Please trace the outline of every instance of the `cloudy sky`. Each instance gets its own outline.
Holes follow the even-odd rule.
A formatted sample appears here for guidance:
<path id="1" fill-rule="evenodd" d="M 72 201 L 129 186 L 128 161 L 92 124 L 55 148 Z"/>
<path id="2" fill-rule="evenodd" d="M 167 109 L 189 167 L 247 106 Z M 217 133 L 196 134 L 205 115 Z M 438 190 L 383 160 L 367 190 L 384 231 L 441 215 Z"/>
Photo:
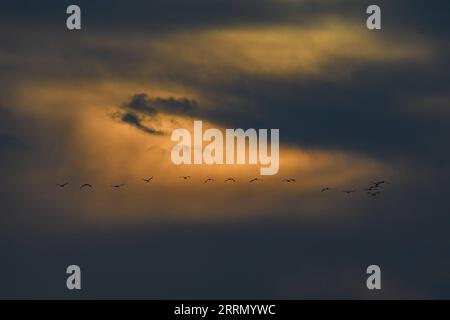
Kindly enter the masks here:
<path id="1" fill-rule="evenodd" d="M 365 9 L 373 2 L 358 0 L 219 0 L 77 1 L 82 11 L 82 31 L 67 31 L 66 24 L 68 1 L 3 1 L 0 7 L 0 253 L 0 298 L 203 298 L 289 299 L 312 298 L 450 298 L 449 203 L 450 69 L 448 35 L 450 28 L 448 1 L 377 1 L 382 10 L 382 31 L 367 30 Z M 192 130 L 193 120 L 202 120 L 207 128 L 280 128 L 280 172 L 255 185 L 247 182 L 259 174 L 259 165 L 175 166 L 170 160 L 172 130 L 182 127 Z M 65 290 L 65 268 L 74 263 L 83 269 L 83 292 L 74 293 Z M 383 291 L 374 293 L 366 290 L 366 267 L 372 264 L 381 265 Z M 362 190 L 378 179 L 390 181 L 378 196 L 369 196 Z M 94 190 L 79 189 L 84 182 L 94 185 Z M 281 183 L 284 178 L 296 178 L 296 183 Z M 223 183 L 227 177 L 235 177 L 237 183 Z M 205 185 L 204 180 L 211 177 L 218 181 Z M 347 196 L 341 190 L 358 190 Z M 178 179 L 183 175 L 192 176 L 191 180 Z M 110 186 L 125 183 L 120 190 Z M 64 189 L 55 185 L 68 182 Z M 152 183 L 141 181 L 152 176 Z"/>

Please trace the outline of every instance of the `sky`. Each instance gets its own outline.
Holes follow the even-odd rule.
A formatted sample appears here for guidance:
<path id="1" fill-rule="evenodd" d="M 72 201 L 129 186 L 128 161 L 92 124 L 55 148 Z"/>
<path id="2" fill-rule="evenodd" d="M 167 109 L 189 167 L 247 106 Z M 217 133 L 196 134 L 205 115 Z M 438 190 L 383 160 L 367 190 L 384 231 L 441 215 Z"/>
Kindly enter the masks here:
<path id="1" fill-rule="evenodd" d="M 3 1 L 0 7 L 0 249 L 0 299 L 101 299 L 450 299 L 449 181 L 450 91 L 448 1 L 376 1 L 382 11 L 382 30 L 369 31 L 366 26 L 368 0 L 254 0 L 76 1 L 82 12 L 82 31 L 68 31 L 66 25 L 68 1 Z M 249 184 L 249 180 L 259 176 L 259 165 L 174 165 L 171 160 L 171 132 L 178 128 L 193 129 L 193 120 L 202 120 L 206 128 L 280 129 L 280 169 L 278 175 L 261 177 L 265 181 Z M 82 267 L 83 290 L 76 292 L 66 290 L 66 268 L 73 263 Z M 369 291 L 366 287 L 366 268 L 374 263 L 382 269 L 382 291 Z M 369 196 L 363 189 L 380 180 L 388 180 L 378 196 Z M 94 189 L 79 189 L 83 183 L 93 184 Z M 236 178 L 236 183 L 224 183 L 228 177 Z M 349 196 L 341 190 L 357 190 Z M 125 183 L 119 190 L 111 186 Z M 209 177 L 217 181 L 204 184 Z M 296 179 L 292 184 L 282 179 Z"/>

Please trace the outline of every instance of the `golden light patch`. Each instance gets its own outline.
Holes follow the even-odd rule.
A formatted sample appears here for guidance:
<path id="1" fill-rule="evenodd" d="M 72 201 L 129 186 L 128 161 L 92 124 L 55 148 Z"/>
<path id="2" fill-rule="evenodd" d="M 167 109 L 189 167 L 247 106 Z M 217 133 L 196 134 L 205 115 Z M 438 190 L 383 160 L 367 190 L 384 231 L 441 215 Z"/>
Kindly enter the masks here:
<path id="1" fill-rule="evenodd" d="M 197 70 L 225 70 L 230 69 L 246 73 L 282 75 L 288 75 L 294 73 L 301 73 L 327 76 L 327 68 L 333 68 L 328 72 L 335 72 L 336 68 L 343 67 L 342 61 L 346 61 L 345 70 L 353 58 L 356 62 L 385 61 L 391 61 L 407 59 L 417 60 L 424 59 L 429 56 L 430 50 L 426 46 L 399 41 L 391 41 L 368 31 L 360 24 L 344 22 L 334 18 L 329 18 L 314 25 L 302 26 L 247 27 L 212 30 L 177 34 L 168 37 L 159 41 L 152 41 L 149 45 L 153 53 L 158 53 L 162 56 L 171 56 L 177 65 L 195 66 Z"/>
<path id="2" fill-rule="evenodd" d="M 260 165 L 173 165 L 169 154 L 175 143 L 169 140 L 171 131 L 178 128 L 193 128 L 193 118 L 161 113 L 147 120 L 151 126 L 167 134 L 160 136 L 147 134 L 132 126 L 112 118 L 111 114 L 117 107 L 117 101 L 123 101 L 130 96 L 120 91 L 117 84 L 103 85 L 96 87 L 47 86 L 30 88 L 21 96 L 22 102 L 33 102 L 36 114 L 50 123 L 70 124 L 66 145 L 61 147 L 68 152 L 50 171 L 40 170 L 35 176 L 31 173 L 24 179 L 31 189 L 40 190 L 34 193 L 42 207 L 50 207 L 63 212 L 67 206 L 79 213 L 75 218 L 93 223 L 138 223 L 143 221 L 220 220 L 226 219 L 237 220 L 244 218 L 296 212 L 298 214 L 326 212 L 325 208 L 335 206 L 340 187 L 346 188 L 365 183 L 386 170 L 383 165 L 372 159 L 359 155 L 327 150 L 308 150 L 280 145 L 280 173 L 274 176 L 259 176 Z M 334 196 L 319 199 L 322 186 L 331 186 L 335 191 Z M 62 192 L 54 187 L 56 182 L 69 179 L 70 186 Z M 205 130 L 212 127 L 226 130 L 215 123 L 203 121 Z M 94 184 L 94 190 L 83 190 L 78 187 L 83 183 Z M 290 184 L 282 182 L 286 178 L 294 178 L 297 182 Z M 255 176 L 264 181 L 249 183 Z M 124 188 L 116 189 L 112 186 L 124 183 Z M 147 183 L 142 179 L 154 176 L 153 180 Z M 224 182 L 231 177 L 237 182 Z M 187 181 L 180 176 L 192 176 Z M 205 183 L 209 177 L 215 181 Z"/>
<path id="3" fill-rule="evenodd" d="M 131 70 L 122 80 L 114 71 L 113 65 L 102 65 L 103 61 L 90 61 L 89 65 L 99 65 L 103 79 L 78 79 L 62 83 L 56 79 L 43 82 L 24 82 L 17 86 L 16 100 L 22 112 L 30 113 L 50 127 L 58 125 L 67 131 L 67 154 L 49 171 L 42 171 L 27 182 L 38 190 L 40 203 L 44 206 L 77 208 L 81 218 L 91 221 L 135 223 L 142 221 L 197 219 L 239 219 L 243 217 L 289 213 L 300 214 L 322 211 L 325 207 L 335 207 L 339 189 L 360 186 L 387 171 L 383 164 L 364 156 L 332 150 L 309 150 L 281 145 L 279 175 L 263 178 L 259 174 L 260 165 L 174 165 L 170 158 L 171 149 L 175 143 L 169 140 L 171 131 L 178 128 L 192 128 L 193 118 L 162 113 L 142 119 L 143 124 L 166 133 L 162 136 L 150 135 L 111 116 L 132 94 L 144 92 L 156 97 L 174 97 L 198 100 L 203 108 L 208 95 L 201 87 L 206 83 L 232 82 L 235 76 L 242 74 L 281 77 L 296 74 L 330 77 L 330 70 L 347 73 L 352 67 L 351 61 L 362 62 L 393 61 L 405 59 L 418 60 L 425 58 L 431 51 L 424 45 L 401 42 L 393 42 L 366 30 L 363 26 L 329 18 L 310 26 L 243 27 L 172 33 L 159 37 L 137 35 L 133 37 L 101 38 L 97 35 L 87 36 L 81 45 L 112 50 L 116 48 L 142 53 L 144 59 L 138 70 Z M 73 180 L 68 191 L 55 197 L 54 183 L 69 178 Z M 321 197 L 320 191 L 323 186 L 331 186 L 336 192 L 327 198 Z M 80 190 L 78 186 L 86 181 L 96 186 L 93 191 Z M 217 124 L 204 122 L 206 127 L 224 129 Z M 225 93 L 220 102 L 234 102 Z M 297 182 L 289 184 L 282 182 L 286 178 L 294 178 Z M 111 186 L 123 183 L 125 188 L 117 190 Z M 250 183 L 253 177 L 262 178 L 262 182 Z M 142 180 L 152 176 L 153 180 L 148 183 Z M 53 186 L 42 191 L 41 185 Z M 224 182 L 231 177 L 237 182 Z M 180 176 L 192 176 L 187 181 Z M 204 183 L 209 178 L 215 179 L 210 183 Z"/>

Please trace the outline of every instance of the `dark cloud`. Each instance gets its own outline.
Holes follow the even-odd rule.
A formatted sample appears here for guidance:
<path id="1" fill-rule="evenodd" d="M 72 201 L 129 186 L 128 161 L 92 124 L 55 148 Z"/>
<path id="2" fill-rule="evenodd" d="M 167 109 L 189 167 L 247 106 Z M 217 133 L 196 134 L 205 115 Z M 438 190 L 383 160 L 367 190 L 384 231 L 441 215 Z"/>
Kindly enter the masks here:
<path id="1" fill-rule="evenodd" d="M 25 146 L 23 142 L 15 137 L 8 134 L 0 134 L 0 149 L 6 148 L 4 149 L 14 148 L 12 149 L 22 148 Z"/>
<path id="2" fill-rule="evenodd" d="M 149 127 L 142 124 L 142 119 L 136 114 L 132 112 L 130 112 L 120 113 L 120 112 L 118 113 L 113 114 L 113 118 L 118 119 L 119 119 L 123 122 L 133 126 L 142 131 L 149 134 L 154 135 L 161 135 L 164 133 L 162 132 Z"/>
<path id="3" fill-rule="evenodd" d="M 197 104 L 195 101 L 184 98 L 180 99 L 176 99 L 172 97 L 166 98 L 162 98 L 158 97 L 154 98 L 150 98 L 147 94 L 143 93 L 135 95 L 127 102 L 122 105 L 123 108 L 139 112 L 146 115 L 151 117 L 156 115 L 158 112 L 169 114 L 176 114 L 194 116 L 197 112 Z"/>
<path id="4" fill-rule="evenodd" d="M 122 106 L 124 108 L 129 109 L 143 113 L 149 116 L 153 116 L 157 114 L 157 110 L 155 108 L 147 99 L 147 95 L 145 94 L 136 94 L 131 98 L 129 102 L 124 103 Z"/>
<path id="5" fill-rule="evenodd" d="M 15 169 L 29 160 L 30 153 L 32 146 L 28 137 L 33 134 L 35 127 L 26 116 L 21 118 L 13 112 L 0 105 L 0 172 L 4 181 L 8 179 L 11 172 Z"/>
<path id="6" fill-rule="evenodd" d="M 334 149 L 357 152 L 380 158 L 402 158 L 419 163 L 441 163 L 450 155 L 447 147 L 443 148 L 450 133 L 449 117 L 428 117 L 412 112 L 411 102 L 416 97 L 424 97 L 438 93 L 444 96 L 450 92 L 450 76 L 446 71 L 449 65 L 446 53 L 450 53 L 447 49 L 443 48 L 431 61 L 413 64 L 400 61 L 389 63 L 369 63 L 360 66 L 349 75 L 337 81 L 332 79 L 313 79 L 300 75 L 272 78 L 249 75 L 242 75 L 229 84 L 201 83 L 204 92 L 209 94 L 208 99 L 217 101 L 215 107 L 207 109 L 203 116 L 226 127 L 280 128 L 283 143 L 310 148 Z M 236 101 L 231 105 L 220 102 L 220 96 Z"/>
<path id="7" fill-rule="evenodd" d="M 264 23 L 275 23 L 288 20 L 292 21 L 296 19 L 309 20 L 319 13 L 326 11 L 333 11 L 343 12 L 350 6 L 326 1 L 317 4 L 312 1 L 296 3 L 292 1 L 262 0 L 250 0 L 243 2 L 239 0 L 194 0 L 190 1 L 178 0 L 139 0 L 133 1 L 133 5 L 124 6 L 122 1 L 112 1 L 96 0 L 92 1 L 80 0 L 76 3 L 82 8 L 84 26 L 90 30 L 121 29 L 144 29 L 149 32 L 212 26 Z M 11 23 L 21 22 L 25 24 L 38 24 L 47 26 L 56 27 L 65 21 L 67 6 L 74 3 L 67 1 L 48 1 L 39 4 L 32 1 L 23 0 L 16 2 L 11 1 L 1 8 L 5 20 Z M 348 1 L 354 5 L 362 2 L 358 0 Z"/>
<path id="8" fill-rule="evenodd" d="M 58 235 L 58 241 L 54 241 L 52 234 L 27 235 L 26 239 L 17 238 L 4 231 L 1 235 L 0 250 L 7 257 L 0 266 L 2 287 L 0 298 L 54 298 L 173 299 L 303 299 L 326 298 L 334 299 L 421 298 L 449 299 L 450 295 L 450 279 L 447 272 L 450 267 L 448 233 L 447 229 L 449 204 L 445 202 L 445 191 L 423 190 L 417 198 L 409 196 L 421 189 L 411 184 L 406 190 L 397 190 L 398 201 L 372 201 L 362 209 L 357 209 L 351 223 L 341 218 L 347 214 L 337 209 L 323 217 L 309 218 L 306 211 L 295 215 L 263 219 L 256 222 L 241 221 L 237 224 L 192 224 L 150 225 L 84 234 L 81 238 L 75 233 L 67 232 Z M 75 263 L 80 264 L 83 274 L 83 290 L 75 296 L 64 288 L 66 266 Z M 366 276 L 365 269 L 373 263 L 382 267 L 382 292 L 369 292 L 365 287 Z M 428 203 L 433 201 L 443 204 L 442 210 L 429 210 Z M 35 264 L 37 257 L 44 263 Z M 403 216 L 404 211 L 408 212 L 408 219 Z M 440 187 L 448 186 L 448 181 Z"/>
<path id="9" fill-rule="evenodd" d="M 180 99 L 176 99 L 172 97 L 164 98 L 157 97 L 155 98 L 150 98 L 146 93 L 139 93 L 141 94 L 136 94 L 130 98 L 130 100 L 122 104 L 121 107 L 124 111 L 120 111 L 111 115 L 115 119 L 119 119 L 123 122 L 131 125 L 146 133 L 157 135 L 163 134 L 163 132 L 144 125 L 142 123 L 143 121 L 147 121 L 151 122 L 152 119 L 160 113 L 168 114 L 194 116 L 197 112 L 197 104 L 195 101 L 184 98 Z"/>
<path id="10" fill-rule="evenodd" d="M 167 99 L 157 98 L 153 100 L 146 100 L 150 103 L 153 103 L 157 109 L 163 112 L 171 114 L 179 114 L 193 116 L 197 115 L 197 104 L 195 101 L 184 98 L 180 99 L 176 99 L 172 97 Z"/>
<path id="11" fill-rule="evenodd" d="M 192 28 L 202 28 L 212 26 L 246 25 L 290 23 L 295 24 L 309 24 L 326 15 L 338 16 L 347 19 L 354 19 L 364 21 L 366 16 L 365 9 L 374 2 L 366 0 L 331 1 L 309 0 L 298 1 L 280 0 L 248 0 L 244 2 L 239 0 L 135 0 L 132 5 L 124 5 L 123 1 L 87 0 L 78 0 L 77 4 L 82 7 L 84 29 L 91 32 L 102 30 L 143 30 L 147 33 L 160 32 Z M 418 0 L 402 0 L 396 1 L 380 0 L 376 2 L 384 11 L 383 20 L 386 26 L 393 28 L 392 33 L 401 30 L 410 30 L 419 31 L 430 36 L 447 36 L 450 25 L 446 12 L 450 10 L 450 5 L 447 1 L 437 0 L 426 1 Z M 10 24 L 41 26 L 56 28 L 64 27 L 66 9 L 73 2 L 51 0 L 43 2 L 22 0 L 2 2 L 1 21 Z"/>

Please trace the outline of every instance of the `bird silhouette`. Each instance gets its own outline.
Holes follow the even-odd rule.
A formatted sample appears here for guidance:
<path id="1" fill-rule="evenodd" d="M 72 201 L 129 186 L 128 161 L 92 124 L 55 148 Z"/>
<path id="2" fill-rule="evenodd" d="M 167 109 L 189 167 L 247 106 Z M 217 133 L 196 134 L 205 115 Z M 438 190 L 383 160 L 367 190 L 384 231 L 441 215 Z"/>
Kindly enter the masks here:
<path id="1" fill-rule="evenodd" d="M 380 187 L 382 187 L 383 184 L 388 184 L 390 183 L 384 180 L 380 181 L 373 182 L 373 186 L 377 188 Z"/>
<path id="2" fill-rule="evenodd" d="M 60 187 L 63 188 L 69 184 L 67 183 L 63 183 L 65 184 L 56 184 Z"/>
<path id="3" fill-rule="evenodd" d="M 229 178 L 224 181 L 226 182 L 235 182 L 237 181 L 233 178 Z"/>
<path id="4" fill-rule="evenodd" d="M 206 179 L 204 182 L 205 184 L 209 182 L 214 182 L 217 180 L 210 178 Z"/>
<path id="5" fill-rule="evenodd" d="M 356 192 L 356 190 L 342 190 L 343 193 L 350 194 Z"/>
<path id="6" fill-rule="evenodd" d="M 179 178 L 186 180 L 190 179 L 192 177 L 190 176 L 180 176 Z"/>
<path id="7" fill-rule="evenodd" d="M 286 183 L 296 182 L 296 180 L 294 179 L 283 179 L 282 182 L 288 182 Z"/>
<path id="8" fill-rule="evenodd" d="M 82 185 L 81 184 L 80 189 L 88 187 L 92 189 L 94 187 L 90 184 L 86 184 L 88 183 Z"/>
<path id="9" fill-rule="evenodd" d="M 330 188 L 328 187 L 324 187 L 326 188 L 322 188 L 321 191 L 322 193 L 330 190 Z"/>
<path id="10" fill-rule="evenodd" d="M 251 183 L 259 181 L 263 182 L 262 181 L 264 180 L 257 178 L 255 178 L 249 181 Z"/>
<path id="11" fill-rule="evenodd" d="M 144 181 L 148 183 L 152 180 L 153 180 L 153 176 L 147 179 L 141 179 Z"/>
<path id="12" fill-rule="evenodd" d="M 121 184 L 117 185 L 113 185 L 112 187 L 117 189 L 125 186 L 125 184 Z"/>

